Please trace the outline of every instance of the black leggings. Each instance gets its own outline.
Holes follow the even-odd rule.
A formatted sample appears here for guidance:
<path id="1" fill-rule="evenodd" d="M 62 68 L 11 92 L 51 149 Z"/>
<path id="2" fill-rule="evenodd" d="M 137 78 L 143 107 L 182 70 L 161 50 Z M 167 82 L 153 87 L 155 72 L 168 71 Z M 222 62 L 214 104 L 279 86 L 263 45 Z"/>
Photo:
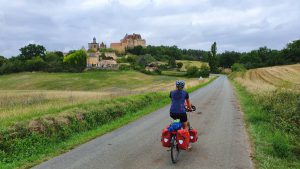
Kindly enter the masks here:
<path id="1" fill-rule="evenodd" d="M 180 121 L 181 123 L 186 122 L 187 122 L 187 114 L 185 113 L 170 113 L 170 117 L 174 119 L 174 120 L 179 119 L 180 119 Z"/>

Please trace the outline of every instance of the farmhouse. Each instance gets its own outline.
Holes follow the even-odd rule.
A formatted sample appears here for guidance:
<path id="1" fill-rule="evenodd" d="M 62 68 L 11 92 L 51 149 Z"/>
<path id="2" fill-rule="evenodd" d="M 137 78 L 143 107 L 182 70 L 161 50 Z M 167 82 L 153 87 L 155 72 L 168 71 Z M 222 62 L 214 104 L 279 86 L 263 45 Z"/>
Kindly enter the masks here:
<path id="1" fill-rule="evenodd" d="M 126 34 L 124 38 L 119 41 L 121 42 L 116 43 L 112 43 L 110 44 L 110 48 L 111 48 L 119 52 L 120 53 L 126 52 L 125 51 L 125 49 L 128 48 L 132 48 L 136 46 L 141 46 L 145 47 L 146 45 L 146 40 L 141 38 L 141 36 L 140 34 L 136 34 L 134 33 L 130 35 Z"/>

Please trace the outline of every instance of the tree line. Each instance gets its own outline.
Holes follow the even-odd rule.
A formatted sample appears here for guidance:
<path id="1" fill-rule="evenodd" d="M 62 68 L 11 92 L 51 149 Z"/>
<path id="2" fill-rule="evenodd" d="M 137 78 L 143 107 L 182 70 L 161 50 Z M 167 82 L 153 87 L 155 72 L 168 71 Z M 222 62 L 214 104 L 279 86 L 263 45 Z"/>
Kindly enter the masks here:
<path id="1" fill-rule="evenodd" d="M 163 61 L 168 63 L 168 67 L 161 66 L 162 69 L 177 68 L 181 65 L 176 64 L 176 60 L 191 60 L 207 62 L 209 63 L 210 71 L 214 73 L 219 73 L 221 68 L 231 68 L 234 70 L 239 70 L 263 67 L 270 66 L 300 63 L 300 40 L 296 40 L 287 44 L 286 47 L 281 50 L 276 50 L 265 47 L 261 47 L 258 49 L 247 52 L 226 51 L 222 53 L 217 53 L 217 42 L 213 43 L 210 51 L 190 49 L 181 49 L 176 46 L 152 46 L 150 45 L 146 47 L 138 46 L 126 49 L 125 55 L 130 54 L 138 56 L 134 58 L 126 58 L 131 62 L 135 62 L 137 66 L 144 67 L 148 64 L 154 61 Z M 59 51 L 47 51 L 43 45 L 30 44 L 19 49 L 20 53 L 18 56 L 7 58 L 0 56 L 0 74 L 14 73 L 18 72 L 27 71 L 63 72 L 82 72 L 85 68 L 87 55 L 85 51 L 79 50 L 75 50 L 69 51 L 69 53 L 65 55 Z M 118 57 L 122 60 L 125 57 Z"/>
<path id="2" fill-rule="evenodd" d="M 266 46 L 264 47 L 260 47 L 259 49 L 253 50 L 249 52 L 244 52 L 226 51 L 217 55 L 217 60 L 219 68 L 220 67 L 226 68 L 230 68 L 236 63 L 237 63 L 243 66 L 247 69 L 272 66 L 278 65 L 282 65 L 300 63 L 300 40 L 296 40 L 292 42 L 291 42 L 286 45 L 286 47 L 281 50 L 276 50 L 267 48 Z"/>
<path id="3" fill-rule="evenodd" d="M 35 71 L 56 72 L 80 72 L 84 70 L 86 66 L 86 52 L 79 50 L 78 51 L 74 50 L 70 51 L 65 57 L 61 51 L 46 51 L 45 47 L 41 45 L 34 44 L 30 44 L 19 49 L 20 53 L 18 56 L 12 57 L 8 59 L 0 55 L 0 74 L 4 74 L 21 72 L 26 71 Z"/>

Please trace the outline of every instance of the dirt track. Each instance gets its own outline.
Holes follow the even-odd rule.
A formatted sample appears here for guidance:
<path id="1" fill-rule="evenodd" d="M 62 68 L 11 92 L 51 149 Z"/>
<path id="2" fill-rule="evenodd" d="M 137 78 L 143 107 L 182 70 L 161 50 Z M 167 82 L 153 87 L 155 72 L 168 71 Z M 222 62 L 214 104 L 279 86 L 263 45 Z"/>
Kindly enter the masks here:
<path id="1" fill-rule="evenodd" d="M 254 168 L 250 158 L 249 144 L 248 144 L 242 115 L 239 110 L 239 108 L 231 86 L 226 76 L 221 76 L 209 85 L 191 94 L 191 101 L 199 110 L 190 114 L 190 120 L 193 127 L 199 131 L 199 141 L 193 145 L 192 151 L 186 151 L 182 152 L 178 163 L 174 165 L 171 161 L 169 151 L 161 146 L 160 140 L 160 136 L 162 128 L 171 122 L 168 114 L 169 106 L 167 106 L 142 118 L 119 129 L 95 139 L 53 159 L 35 167 L 43 169 L 65 169 L 69 168 L 76 169 L 87 168 L 96 169 L 140 169 L 155 168 L 159 169 L 176 168 L 194 169 L 198 168 L 205 169 L 243 169 Z"/>

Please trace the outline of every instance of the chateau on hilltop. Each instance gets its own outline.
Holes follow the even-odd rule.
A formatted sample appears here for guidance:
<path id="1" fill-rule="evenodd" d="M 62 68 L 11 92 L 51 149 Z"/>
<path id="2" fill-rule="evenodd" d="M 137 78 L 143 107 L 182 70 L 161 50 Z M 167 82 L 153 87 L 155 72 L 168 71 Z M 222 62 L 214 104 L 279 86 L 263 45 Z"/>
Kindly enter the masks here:
<path id="1" fill-rule="evenodd" d="M 125 51 L 125 49 L 128 48 L 132 48 L 136 46 L 141 46 L 145 47 L 146 45 L 146 40 L 141 38 L 141 35 L 139 34 L 132 33 L 134 34 L 130 35 L 126 34 L 124 38 L 122 39 L 121 39 L 119 43 L 112 43 L 110 44 L 110 48 L 111 48 L 119 52 L 120 53 L 126 52 Z"/>
<path id="2" fill-rule="evenodd" d="M 86 51 L 88 56 L 87 59 L 87 68 L 108 69 L 117 69 L 118 65 L 116 61 L 117 58 L 116 53 L 124 53 L 126 48 L 132 48 L 136 46 L 141 46 L 145 47 L 146 43 L 145 39 L 142 39 L 140 34 L 136 34 L 134 33 L 131 35 L 126 34 L 124 38 L 120 40 L 120 43 L 112 43 L 110 44 L 110 48 L 106 48 L 106 46 L 103 42 L 99 44 L 100 43 L 97 43 L 95 36 L 90 44 L 89 42 L 88 45 L 88 50 Z"/>
<path id="3" fill-rule="evenodd" d="M 116 59 L 117 57 L 114 51 L 106 48 L 106 46 L 103 42 L 100 44 L 96 42 L 96 38 L 94 37 L 92 42 L 90 43 L 88 43 L 88 47 L 87 54 L 88 55 L 87 60 L 87 68 L 109 69 L 117 69 L 117 64 Z"/>

